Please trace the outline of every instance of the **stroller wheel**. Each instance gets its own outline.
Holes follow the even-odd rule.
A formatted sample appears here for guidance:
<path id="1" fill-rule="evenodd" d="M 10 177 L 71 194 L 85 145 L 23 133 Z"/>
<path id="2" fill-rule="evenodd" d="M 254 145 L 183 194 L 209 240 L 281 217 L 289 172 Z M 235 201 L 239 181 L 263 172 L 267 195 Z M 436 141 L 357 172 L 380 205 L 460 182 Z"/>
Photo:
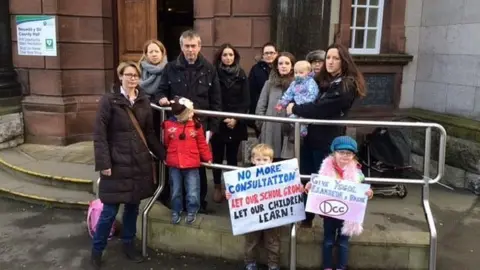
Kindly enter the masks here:
<path id="1" fill-rule="evenodd" d="M 399 185 L 397 188 L 397 196 L 402 199 L 406 197 L 408 193 L 407 189 L 405 185 Z"/>

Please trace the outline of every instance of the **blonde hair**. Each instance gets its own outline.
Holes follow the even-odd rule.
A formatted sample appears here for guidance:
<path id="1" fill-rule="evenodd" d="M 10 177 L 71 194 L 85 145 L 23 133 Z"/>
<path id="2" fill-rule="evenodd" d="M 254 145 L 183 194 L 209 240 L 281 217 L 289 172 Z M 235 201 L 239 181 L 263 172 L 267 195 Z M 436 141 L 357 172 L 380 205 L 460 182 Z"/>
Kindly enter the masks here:
<path id="1" fill-rule="evenodd" d="M 307 61 L 303 60 L 299 61 L 297 61 L 294 66 L 294 70 L 305 70 L 309 72 L 313 71 L 312 70 L 311 64 Z"/>
<path id="2" fill-rule="evenodd" d="M 251 152 L 251 156 L 252 158 L 259 155 L 268 157 L 273 160 L 274 156 L 274 151 L 272 147 L 266 144 L 264 144 L 260 143 L 262 144 L 257 144 L 256 146 L 252 148 Z"/>
<path id="3" fill-rule="evenodd" d="M 162 42 L 158 40 L 154 39 L 150 39 L 152 40 L 148 40 L 144 43 L 143 50 L 143 54 L 139 61 L 139 63 L 147 59 L 148 47 L 149 45 L 154 44 L 158 46 L 163 55 L 161 60 L 160 61 L 161 63 L 166 56 L 167 55 L 166 48 Z"/>
<path id="4" fill-rule="evenodd" d="M 121 76 L 123 75 L 126 68 L 129 67 L 133 67 L 136 71 L 138 76 L 140 76 L 141 72 L 139 67 L 136 62 L 130 61 L 125 61 L 120 63 L 117 68 L 117 76 Z"/>

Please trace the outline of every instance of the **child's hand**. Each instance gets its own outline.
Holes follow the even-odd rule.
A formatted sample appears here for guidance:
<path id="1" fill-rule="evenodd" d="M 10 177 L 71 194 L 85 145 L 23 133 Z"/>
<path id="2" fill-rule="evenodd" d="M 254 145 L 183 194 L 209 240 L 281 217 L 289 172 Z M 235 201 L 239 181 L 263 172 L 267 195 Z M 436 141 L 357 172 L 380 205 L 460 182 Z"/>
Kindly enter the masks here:
<path id="1" fill-rule="evenodd" d="M 304 189 L 306 194 L 308 194 L 310 189 L 311 189 L 312 185 L 311 181 L 310 183 L 309 181 L 305 186 L 305 188 Z"/>
<path id="2" fill-rule="evenodd" d="M 230 200 L 232 196 L 230 192 L 226 191 L 225 192 L 225 198 L 228 200 Z"/>
<path id="3" fill-rule="evenodd" d="M 281 104 L 279 104 L 275 106 L 275 110 L 279 112 L 282 111 L 283 107 L 282 108 Z"/>
<path id="4" fill-rule="evenodd" d="M 366 192 L 366 196 L 367 195 L 369 199 L 372 199 L 374 194 L 372 189 L 370 189 Z"/>

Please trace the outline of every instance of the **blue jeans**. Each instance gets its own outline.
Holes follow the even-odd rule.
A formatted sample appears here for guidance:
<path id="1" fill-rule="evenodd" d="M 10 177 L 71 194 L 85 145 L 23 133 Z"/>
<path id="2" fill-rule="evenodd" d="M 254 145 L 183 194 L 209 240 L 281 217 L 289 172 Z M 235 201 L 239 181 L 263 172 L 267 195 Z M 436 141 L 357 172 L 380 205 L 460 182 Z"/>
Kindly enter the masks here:
<path id="1" fill-rule="evenodd" d="M 346 269 L 348 261 L 349 237 L 341 234 L 341 230 L 343 226 L 343 220 L 341 220 L 329 217 L 323 217 L 324 219 L 323 225 L 324 227 L 323 255 L 323 268 L 333 268 L 333 249 L 336 242 L 338 242 L 338 260 L 337 264 L 336 269 Z"/>
<path id="2" fill-rule="evenodd" d="M 93 251 L 97 253 L 102 253 L 105 248 L 107 244 L 108 239 L 112 226 L 115 221 L 119 208 L 119 204 L 104 204 L 102 211 L 97 224 L 95 233 L 93 237 Z M 135 237 L 136 233 L 137 218 L 139 210 L 139 204 L 125 204 L 124 209 L 123 218 L 122 235 L 121 240 L 122 238 L 123 243 L 128 244 L 132 243 Z"/>
<path id="3" fill-rule="evenodd" d="M 198 168 L 191 169 L 187 169 L 169 168 L 169 180 L 171 192 L 171 207 L 172 211 L 178 213 L 182 212 L 183 208 L 183 186 L 185 187 L 186 199 L 186 209 L 188 213 L 197 213 L 200 207 L 200 176 Z"/>

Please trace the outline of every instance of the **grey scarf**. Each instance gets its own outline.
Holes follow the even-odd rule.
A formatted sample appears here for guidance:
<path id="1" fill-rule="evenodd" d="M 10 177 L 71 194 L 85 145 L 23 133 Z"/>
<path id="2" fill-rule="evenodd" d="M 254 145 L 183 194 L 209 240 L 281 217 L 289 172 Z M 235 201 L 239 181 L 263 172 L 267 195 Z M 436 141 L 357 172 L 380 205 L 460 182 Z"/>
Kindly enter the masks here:
<path id="1" fill-rule="evenodd" d="M 159 65 L 153 65 L 145 60 L 140 63 L 142 71 L 141 81 L 139 85 L 147 94 L 152 95 L 156 93 L 158 89 L 163 71 L 167 62 L 167 58 L 165 55 L 162 61 Z"/>

